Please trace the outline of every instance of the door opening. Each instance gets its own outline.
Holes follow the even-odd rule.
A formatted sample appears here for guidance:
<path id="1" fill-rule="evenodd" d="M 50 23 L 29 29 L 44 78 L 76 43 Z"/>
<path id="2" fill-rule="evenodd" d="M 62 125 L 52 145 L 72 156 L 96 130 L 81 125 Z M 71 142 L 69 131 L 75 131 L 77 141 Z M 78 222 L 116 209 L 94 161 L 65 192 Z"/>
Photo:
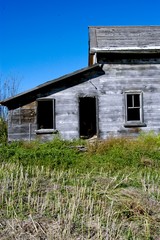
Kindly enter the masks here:
<path id="1" fill-rule="evenodd" d="M 88 138 L 92 137 L 97 134 L 96 114 L 96 98 L 94 97 L 81 97 L 79 100 L 79 112 L 80 130 L 80 137 L 83 138 Z"/>

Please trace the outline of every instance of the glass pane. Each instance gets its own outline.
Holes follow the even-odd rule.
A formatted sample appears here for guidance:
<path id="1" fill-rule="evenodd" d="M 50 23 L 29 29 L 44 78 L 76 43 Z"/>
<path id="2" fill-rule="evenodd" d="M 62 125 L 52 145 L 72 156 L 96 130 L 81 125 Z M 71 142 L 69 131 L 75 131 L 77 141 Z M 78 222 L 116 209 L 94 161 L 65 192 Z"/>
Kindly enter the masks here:
<path id="1" fill-rule="evenodd" d="M 133 109 L 128 109 L 127 114 L 127 121 L 140 121 L 140 109 L 138 108 L 131 108 Z"/>
<path id="2" fill-rule="evenodd" d="M 134 107 L 140 107 L 140 94 L 135 94 L 134 97 Z"/>
<path id="3" fill-rule="evenodd" d="M 130 107 L 132 107 L 133 106 L 132 101 L 132 95 L 131 94 L 127 94 L 127 108 Z"/>

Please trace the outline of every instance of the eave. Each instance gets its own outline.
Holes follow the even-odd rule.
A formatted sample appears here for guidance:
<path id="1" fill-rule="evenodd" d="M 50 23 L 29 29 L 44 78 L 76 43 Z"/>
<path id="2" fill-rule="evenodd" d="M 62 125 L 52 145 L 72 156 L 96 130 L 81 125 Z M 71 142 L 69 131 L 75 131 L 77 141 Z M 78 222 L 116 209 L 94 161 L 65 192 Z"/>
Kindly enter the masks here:
<path id="1" fill-rule="evenodd" d="M 94 64 L 94 65 L 87 67 L 63 76 L 46 82 L 34 88 L 16 95 L 17 96 L 11 97 L 0 102 L 0 105 L 7 106 L 9 110 L 10 109 L 14 109 L 36 100 L 38 98 L 43 96 L 44 97 L 48 96 L 51 89 L 62 89 L 74 86 L 74 85 L 79 84 L 80 81 L 89 79 L 95 77 L 96 74 L 99 75 L 105 74 L 104 73 L 100 64 Z"/>
<path id="2" fill-rule="evenodd" d="M 160 46 L 152 47 L 153 46 L 149 47 L 148 46 L 146 47 L 141 48 L 143 47 L 113 47 L 105 48 L 101 48 L 95 47 L 97 48 L 92 48 L 90 49 L 90 53 L 126 53 L 126 54 L 128 53 L 143 54 L 141 53 L 146 54 L 144 53 L 149 54 L 149 53 L 153 54 L 160 53 Z"/>

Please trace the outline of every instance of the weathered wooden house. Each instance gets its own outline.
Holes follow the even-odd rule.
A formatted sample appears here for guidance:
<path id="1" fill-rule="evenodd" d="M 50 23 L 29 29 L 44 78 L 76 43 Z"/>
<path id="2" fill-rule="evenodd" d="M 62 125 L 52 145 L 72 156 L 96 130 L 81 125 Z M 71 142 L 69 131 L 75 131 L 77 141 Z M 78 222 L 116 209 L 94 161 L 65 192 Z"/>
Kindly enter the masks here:
<path id="1" fill-rule="evenodd" d="M 89 27 L 89 66 L 80 70 L 51 81 L 47 82 L 17 96 L 4 100 L 1 104 L 8 107 L 9 111 L 8 124 L 8 140 L 31 140 L 39 138 L 51 140 L 57 133 L 64 139 L 75 139 L 81 137 L 89 138 L 95 135 L 100 138 L 104 139 L 110 136 L 130 136 L 135 135 L 142 131 L 146 132 L 152 130 L 157 133 L 160 132 L 160 26 L 144 26 L 142 27 Z"/>

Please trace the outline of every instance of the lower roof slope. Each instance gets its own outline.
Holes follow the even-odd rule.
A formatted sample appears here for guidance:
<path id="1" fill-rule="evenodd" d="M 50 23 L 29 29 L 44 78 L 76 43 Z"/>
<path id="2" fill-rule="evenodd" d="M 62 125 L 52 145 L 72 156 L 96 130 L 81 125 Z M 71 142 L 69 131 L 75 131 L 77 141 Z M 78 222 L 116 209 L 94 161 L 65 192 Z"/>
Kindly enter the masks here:
<path id="1" fill-rule="evenodd" d="M 37 98 L 41 97 L 45 97 L 49 95 L 52 89 L 53 90 L 59 91 L 62 89 L 66 88 L 71 87 L 78 84 L 83 81 L 85 81 L 97 76 L 105 74 L 104 73 L 104 72 L 99 64 L 94 64 L 94 65 L 79 70 L 69 74 L 63 76 L 59 78 L 48 81 L 28 91 L 18 94 L 15 96 L 7 99 L 0 102 L 0 104 L 6 106 L 10 109 L 14 109 L 29 103 L 36 100 Z"/>

